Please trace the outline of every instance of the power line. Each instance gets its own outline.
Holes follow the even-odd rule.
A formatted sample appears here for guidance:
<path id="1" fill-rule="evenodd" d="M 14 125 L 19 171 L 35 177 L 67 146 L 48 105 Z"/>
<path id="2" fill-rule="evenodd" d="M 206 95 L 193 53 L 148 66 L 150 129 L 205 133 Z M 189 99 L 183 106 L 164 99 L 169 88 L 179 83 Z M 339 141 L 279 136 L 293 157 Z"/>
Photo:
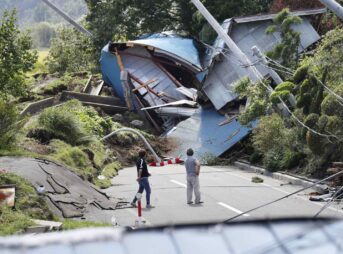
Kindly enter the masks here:
<path id="1" fill-rule="evenodd" d="M 330 88 L 324 84 L 321 80 L 314 75 L 313 75 L 318 82 L 331 94 L 337 98 L 340 102 L 339 103 L 342 107 L 343 105 L 343 104 L 340 103 L 343 102 L 343 97 L 342 97 L 336 93 Z M 267 57 L 268 60 L 274 64 L 275 64 L 281 68 L 283 68 L 287 71 L 283 71 L 285 72 L 291 74 L 289 75 L 294 75 L 295 71 L 291 69 L 284 66 L 270 58 Z M 267 65 L 263 65 L 272 69 L 274 68 L 272 67 Z M 282 73 L 282 70 L 276 69 L 276 71 L 281 71 Z"/>
<path id="2" fill-rule="evenodd" d="M 224 223 L 230 222 L 230 221 L 240 217 L 248 213 L 250 213 L 257 210 L 270 205 L 274 203 L 278 202 L 282 200 L 295 195 L 301 192 L 311 188 L 315 186 L 328 180 L 338 176 L 343 173 L 343 170 L 340 171 L 330 176 L 316 182 L 307 187 L 305 187 L 301 189 L 291 193 L 279 198 L 261 205 L 246 211 L 230 218 L 224 221 Z"/>
<path id="3" fill-rule="evenodd" d="M 331 144 L 332 142 L 329 138 L 334 138 L 338 140 L 338 141 L 342 141 L 342 139 L 335 135 L 329 134 L 331 135 L 324 134 L 317 131 L 308 126 L 304 123 L 296 116 L 292 112 L 287 105 L 279 95 L 278 98 L 281 101 L 282 105 L 286 110 L 291 117 L 295 119 L 295 121 L 305 128 L 309 131 L 317 135 L 328 139 L 328 140 Z M 254 74 L 257 76 L 259 82 L 271 93 L 275 90 L 274 89 L 263 82 L 264 77 L 258 72 L 253 69 Z M 225 49 L 223 48 L 218 48 L 208 45 L 206 45 L 210 48 L 217 51 L 218 53 L 222 54 L 225 58 L 230 59 L 227 57 L 232 56 L 227 53 L 224 53 Z M 279 65 L 285 69 L 290 70 L 294 72 L 294 71 L 278 63 L 278 65 Z M 235 59 L 238 63 L 243 64 L 238 60 L 240 59 Z M 260 63 L 262 62 L 258 61 L 254 64 L 262 64 Z M 266 65 L 265 64 L 266 67 L 270 68 L 270 66 Z"/>
<path id="4" fill-rule="evenodd" d="M 314 216 L 314 218 L 318 217 L 325 209 L 327 209 L 336 198 L 338 199 L 342 197 L 343 197 L 343 193 L 342 190 L 343 192 L 343 186 L 335 192 L 332 196 L 332 198 L 325 204 L 326 205 L 322 207 Z M 342 192 L 341 194 L 340 192 L 341 192 Z"/>

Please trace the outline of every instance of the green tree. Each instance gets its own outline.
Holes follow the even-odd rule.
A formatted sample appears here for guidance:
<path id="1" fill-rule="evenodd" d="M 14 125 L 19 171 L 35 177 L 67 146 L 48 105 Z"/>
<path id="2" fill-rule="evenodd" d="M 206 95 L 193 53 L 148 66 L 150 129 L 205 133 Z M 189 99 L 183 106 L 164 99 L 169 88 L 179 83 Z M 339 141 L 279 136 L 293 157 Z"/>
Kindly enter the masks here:
<path id="1" fill-rule="evenodd" d="M 57 36 L 51 40 L 51 46 L 47 60 L 48 67 L 51 74 L 56 72 L 62 74 L 66 72 L 72 72 L 87 71 L 92 68 L 95 61 L 92 53 L 93 53 L 91 46 L 91 41 L 89 38 L 72 28 L 62 27 L 57 32 Z"/>
<path id="2" fill-rule="evenodd" d="M 51 45 L 51 41 L 56 35 L 55 28 L 50 24 L 46 22 L 41 22 L 34 26 L 33 26 L 31 30 L 31 34 L 33 41 L 34 46 L 40 48 L 49 48 Z"/>
<path id="3" fill-rule="evenodd" d="M 273 50 L 267 53 L 269 57 L 275 60 L 279 60 L 285 66 L 291 68 L 295 68 L 297 65 L 299 57 L 298 49 L 300 44 L 300 33 L 295 31 L 292 28 L 293 25 L 299 24 L 303 21 L 300 17 L 291 15 L 290 11 L 286 8 L 279 12 L 277 16 L 273 19 L 274 25 L 270 26 L 266 31 L 267 34 L 271 34 L 277 31 L 281 33 L 281 43 L 275 46 Z"/>
<path id="4" fill-rule="evenodd" d="M 10 12 L 5 11 L 1 20 L 0 29 L 0 99 L 7 99 L 11 96 L 18 96 L 24 94 L 26 89 L 25 76 L 24 77 L 25 72 L 32 70 L 37 58 L 37 52 L 31 51 L 32 41 L 28 34 L 20 32 L 16 23 L 16 11 L 14 10 Z"/>
<path id="5" fill-rule="evenodd" d="M 192 3 L 188 0 L 110 0 L 106 1 L 96 0 L 85 0 L 88 6 L 89 12 L 86 19 L 88 22 L 89 28 L 95 36 L 95 46 L 99 49 L 105 45 L 109 40 L 122 40 L 133 39 L 137 36 L 147 33 L 153 33 L 170 30 L 198 37 L 206 22 L 196 10 Z M 214 16 L 220 22 L 233 16 L 242 15 L 254 14 L 267 11 L 272 0 L 245 0 L 241 1 L 229 0 L 212 0 L 210 1 L 203 1 L 205 5 Z"/>

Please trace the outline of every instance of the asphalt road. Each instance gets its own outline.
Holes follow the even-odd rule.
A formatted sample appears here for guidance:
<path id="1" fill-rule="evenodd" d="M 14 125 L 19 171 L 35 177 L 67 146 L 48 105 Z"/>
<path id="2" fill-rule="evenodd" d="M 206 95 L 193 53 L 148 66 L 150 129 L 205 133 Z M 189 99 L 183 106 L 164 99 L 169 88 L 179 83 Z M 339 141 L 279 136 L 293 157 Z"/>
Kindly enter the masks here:
<path id="1" fill-rule="evenodd" d="M 201 169 L 200 182 L 203 204 L 199 205 L 186 205 L 186 178 L 184 166 L 178 165 L 171 165 L 166 167 L 148 168 L 152 175 L 150 182 L 152 189 L 151 203 L 156 207 L 152 209 L 143 209 L 143 218 L 147 224 L 152 226 L 202 222 L 220 222 L 255 207 L 286 195 L 300 189 L 302 187 L 292 185 L 264 176 L 258 176 L 264 179 L 264 183 L 252 183 L 251 178 L 257 174 L 239 170 L 234 167 L 213 167 L 203 166 Z M 238 218 L 242 220 L 287 217 L 313 217 L 325 203 L 312 202 L 308 200 L 308 194 L 312 190 L 308 190 Z M 113 186 L 106 190 L 107 194 L 124 199 L 130 202 L 138 189 L 138 185 L 136 181 L 136 169 L 132 167 L 121 170 L 118 176 L 113 179 Z M 137 218 L 137 208 L 126 208 L 113 211 L 117 223 L 121 226 L 132 226 Z M 343 218 L 343 203 L 334 203 L 320 215 Z M 145 195 L 143 194 L 142 202 L 145 208 Z"/>

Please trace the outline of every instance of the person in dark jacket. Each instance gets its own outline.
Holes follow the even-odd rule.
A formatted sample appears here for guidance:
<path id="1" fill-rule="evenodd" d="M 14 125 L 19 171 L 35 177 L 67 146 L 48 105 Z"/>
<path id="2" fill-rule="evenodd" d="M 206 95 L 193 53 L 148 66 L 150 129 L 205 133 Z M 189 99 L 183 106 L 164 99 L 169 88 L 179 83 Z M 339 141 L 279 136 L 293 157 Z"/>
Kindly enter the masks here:
<path id="1" fill-rule="evenodd" d="M 149 179 L 148 179 L 151 175 L 148 170 L 147 165 L 145 160 L 146 152 L 145 150 L 141 150 L 140 152 L 139 150 L 139 158 L 136 163 L 137 169 L 137 181 L 139 185 L 138 193 L 142 194 L 145 189 L 146 195 L 146 208 L 152 208 L 154 207 L 150 204 L 151 188 L 149 183 Z M 136 207 L 137 198 L 136 195 L 131 203 L 132 207 Z"/>

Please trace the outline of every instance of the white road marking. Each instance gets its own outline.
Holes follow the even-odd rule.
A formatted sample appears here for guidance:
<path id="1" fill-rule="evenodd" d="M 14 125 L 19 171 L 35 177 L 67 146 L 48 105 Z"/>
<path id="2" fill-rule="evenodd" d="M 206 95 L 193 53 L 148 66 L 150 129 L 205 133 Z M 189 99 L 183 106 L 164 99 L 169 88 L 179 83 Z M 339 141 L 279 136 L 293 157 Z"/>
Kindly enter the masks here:
<path id="1" fill-rule="evenodd" d="M 242 214 L 243 212 L 227 204 L 220 202 L 217 203 L 217 204 L 234 212 L 238 214 Z M 246 217 L 250 216 L 249 214 L 245 214 L 242 216 Z"/>
<path id="2" fill-rule="evenodd" d="M 297 195 L 292 196 L 309 202 L 310 204 L 321 207 L 325 206 L 325 204 L 321 204 L 316 202 L 312 202 L 308 200 L 310 199 Z M 288 195 L 288 194 L 292 194 L 291 193 L 265 183 L 260 183 L 263 185 L 270 188 Z M 229 172 L 225 172 L 228 174 L 248 181 L 251 182 L 251 179 Z M 335 212 L 342 213 L 343 213 L 343 210 L 338 209 L 333 207 L 328 207 L 327 209 Z"/>
<path id="3" fill-rule="evenodd" d="M 175 180 L 171 180 L 169 181 L 180 186 L 184 188 L 187 188 L 186 184 L 180 182 Z"/>

